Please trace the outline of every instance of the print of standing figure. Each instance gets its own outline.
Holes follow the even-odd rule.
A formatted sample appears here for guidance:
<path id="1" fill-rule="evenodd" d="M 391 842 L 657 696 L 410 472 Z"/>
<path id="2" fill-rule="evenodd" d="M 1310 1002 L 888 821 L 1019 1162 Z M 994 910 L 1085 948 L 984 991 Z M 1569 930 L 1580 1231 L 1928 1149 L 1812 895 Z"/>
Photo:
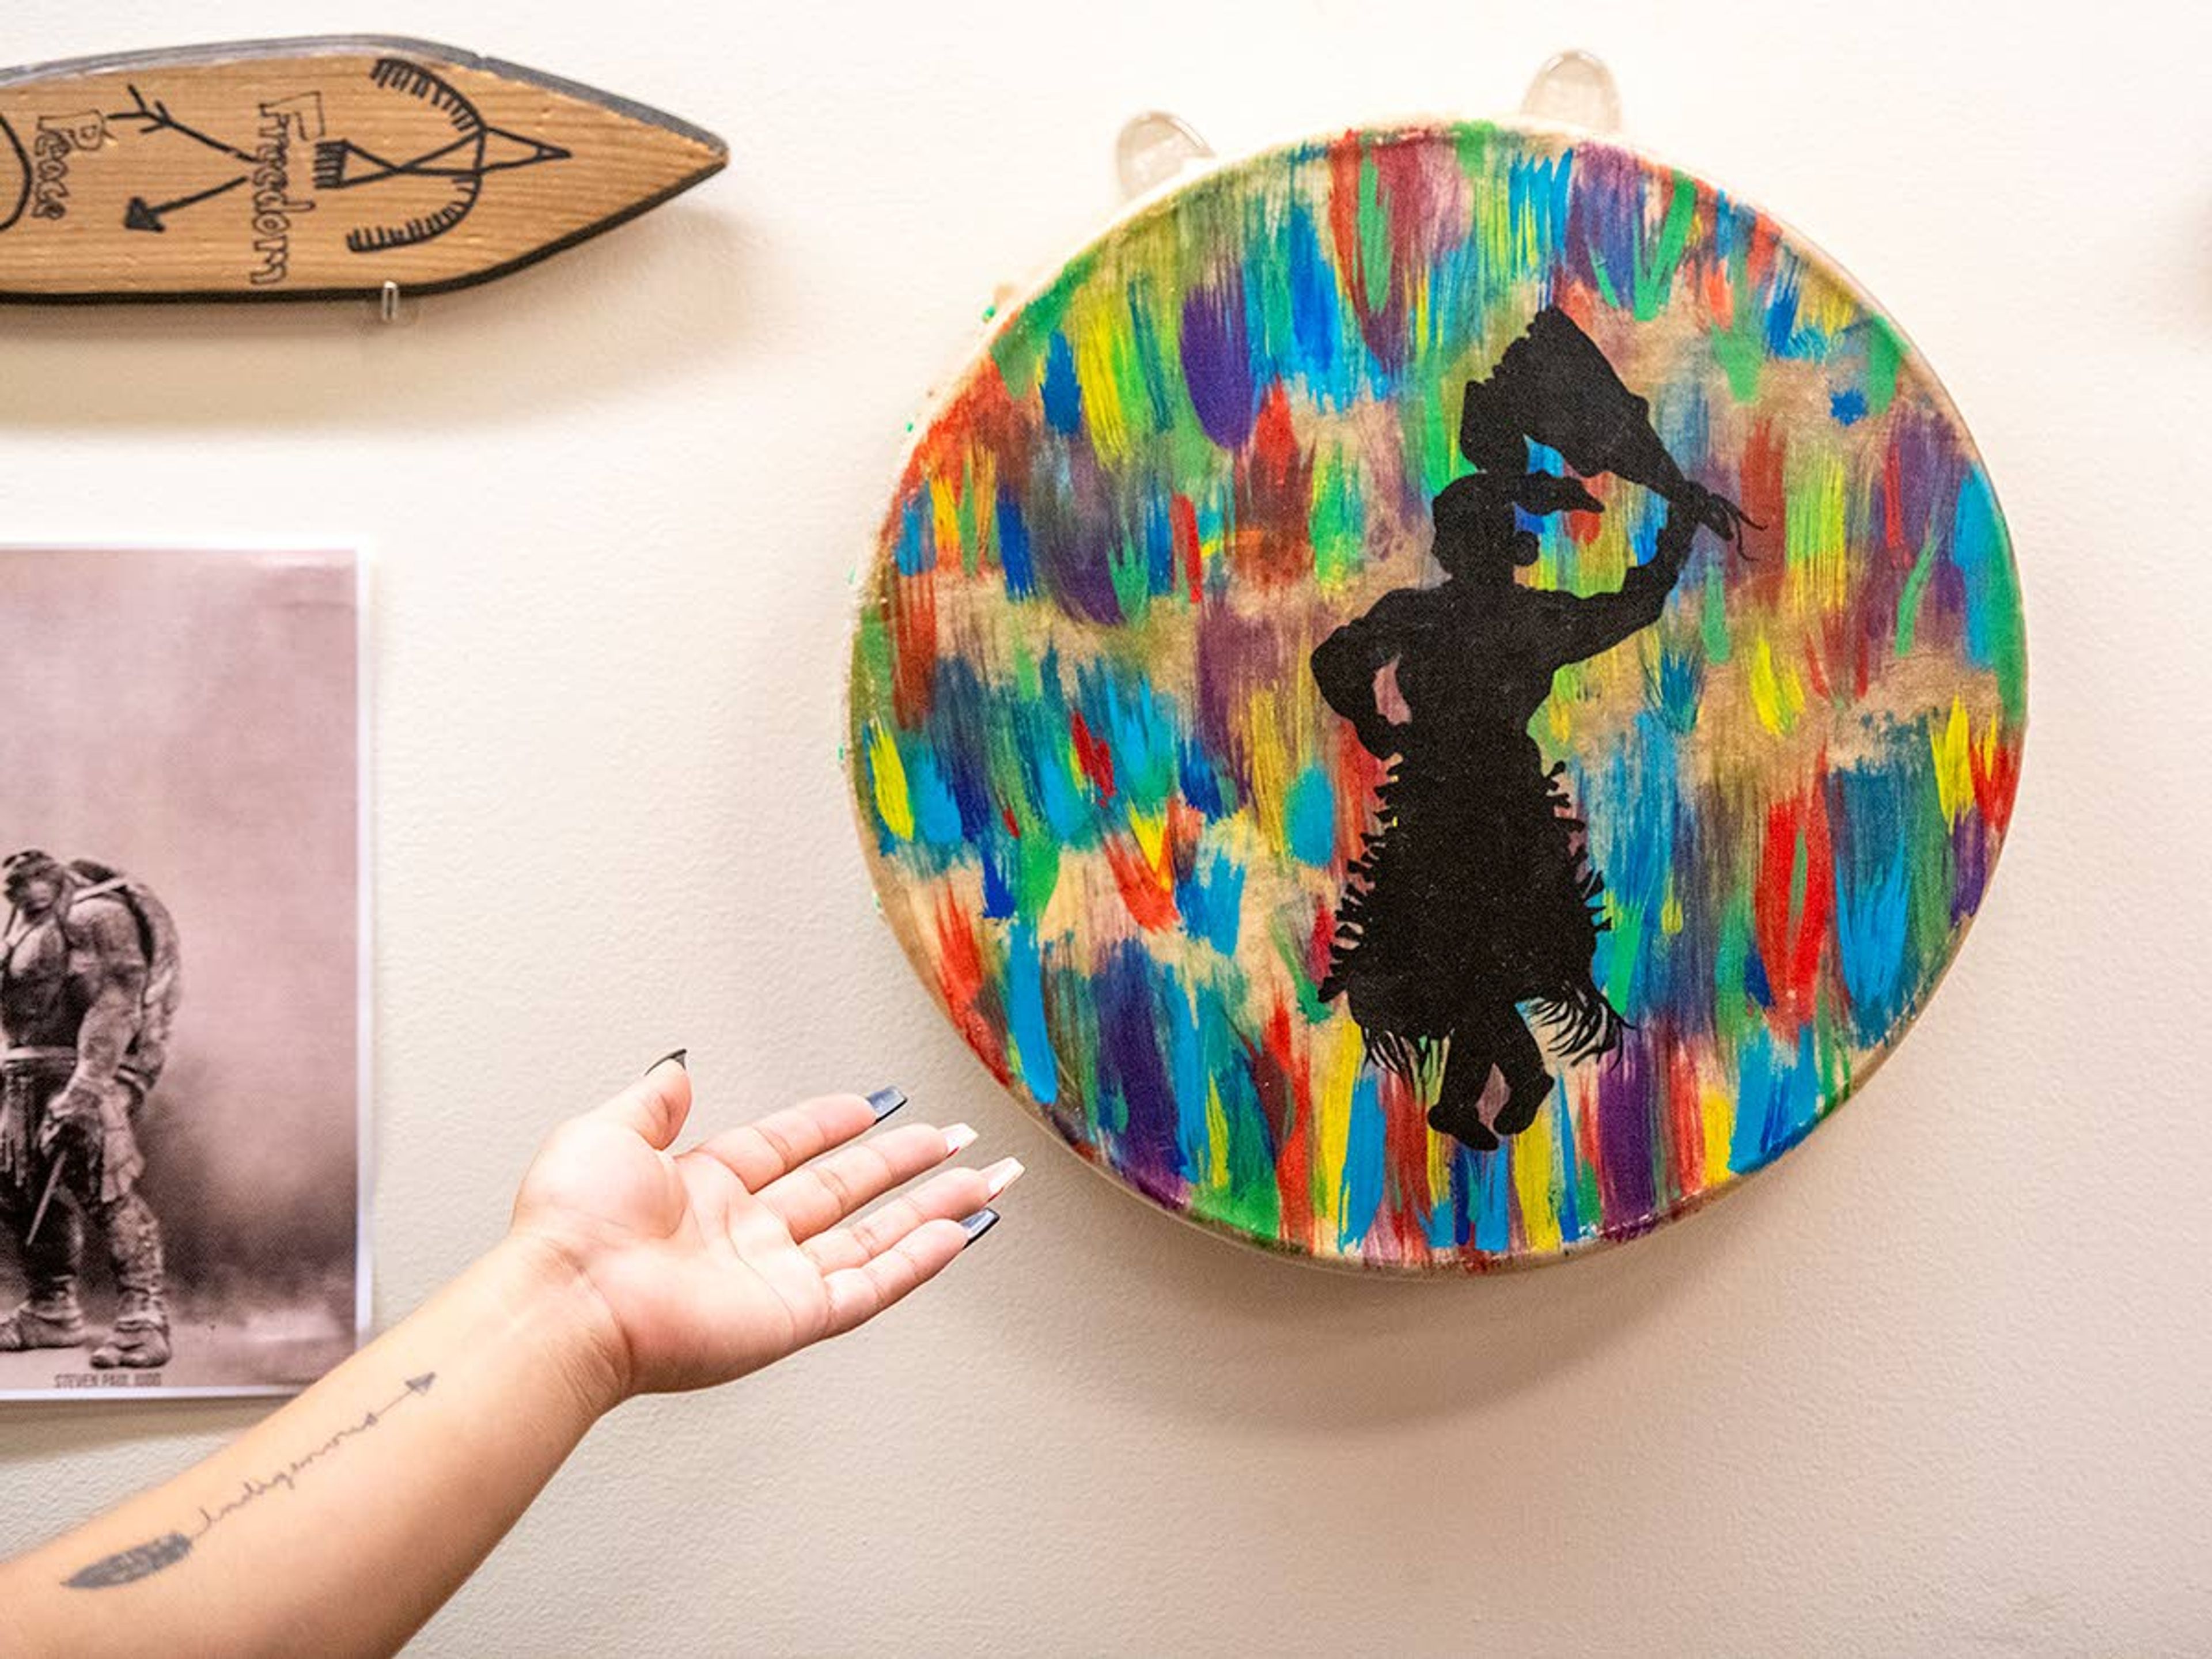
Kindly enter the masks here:
<path id="1" fill-rule="evenodd" d="M 1627 391 L 1595 345 L 1561 310 L 1547 308 L 1506 351 L 1489 379 L 1468 385 L 1459 444 L 1477 472 L 1452 481 L 1433 501 L 1434 554 L 1445 578 L 1433 587 L 1395 589 L 1321 643 L 1310 660 L 1317 688 L 1371 753 L 1392 763 L 1379 793 L 1376 823 L 1347 875 L 1322 999 L 1344 997 L 1373 1058 L 1430 1100 L 1429 1125 L 1480 1151 L 1530 1126 L 1554 1083 L 1530 1017 L 1570 1064 L 1608 1052 L 1618 1044 L 1624 1019 L 1595 984 L 1590 969 L 1604 892 L 1557 764 L 1547 769 L 1527 729 L 1560 667 L 1608 650 L 1658 619 L 1700 524 L 1732 540 L 1746 520 L 1736 505 L 1686 479 L 1652 430 L 1645 402 Z M 1528 441 L 1547 445 L 1583 476 L 1608 472 L 1654 490 L 1668 502 L 1654 553 L 1613 592 L 1589 596 L 1527 589 L 1514 578 L 1539 552 L 1521 517 L 1603 510 L 1578 479 L 1529 469 Z M 1504 1097 L 1487 1122 L 1481 1111 L 1493 1069 L 1503 1076 Z"/>

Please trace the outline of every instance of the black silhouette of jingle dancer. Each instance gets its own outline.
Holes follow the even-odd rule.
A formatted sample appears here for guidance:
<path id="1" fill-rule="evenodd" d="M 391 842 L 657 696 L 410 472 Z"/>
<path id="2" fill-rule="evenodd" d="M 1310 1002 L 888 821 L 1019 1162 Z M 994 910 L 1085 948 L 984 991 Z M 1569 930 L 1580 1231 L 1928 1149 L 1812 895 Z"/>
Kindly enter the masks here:
<path id="1" fill-rule="evenodd" d="M 1701 524 L 1733 540 L 1744 518 L 1734 504 L 1686 478 L 1650 429 L 1644 402 L 1626 391 L 1595 345 L 1562 312 L 1548 308 L 1507 352 L 1490 380 L 1468 385 L 1460 445 L 1479 471 L 1453 481 L 1433 500 L 1433 551 L 1445 578 L 1432 587 L 1395 589 L 1321 643 L 1310 662 L 1318 689 L 1372 754 L 1394 763 L 1380 791 L 1376 825 L 1348 874 L 1322 999 L 1344 996 L 1374 1058 L 1431 1099 L 1429 1125 L 1480 1151 L 1528 1127 L 1553 1087 L 1553 1074 L 1521 1006 L 1525 1004 L 1571 1063 L 1616 1048 L 1623 1023 L 1590 972 L 1604 890 L 1556 764 L 1547 770 L 1527 729 L 1561 666 L 1601 653 L 1658 619 Z M 1652 556 L 1611 592 L 1586 596 L 1524 588 L 1514 574 L 1536 559 L 1539 543 L 1516 516 L 1603 510 L 1578 479 L 1529 469 L 1527 440 L 1549 444 L 1584 476 L 1608 471 L 1657 490 L 1669 503 Z M 1504 1098 L 1487 1123 L 1480 1110 L 1493 1068 L 1504 1075 Z M 1377 682 L 1391 667 L 1403 716 L 1385 710 Z"/>

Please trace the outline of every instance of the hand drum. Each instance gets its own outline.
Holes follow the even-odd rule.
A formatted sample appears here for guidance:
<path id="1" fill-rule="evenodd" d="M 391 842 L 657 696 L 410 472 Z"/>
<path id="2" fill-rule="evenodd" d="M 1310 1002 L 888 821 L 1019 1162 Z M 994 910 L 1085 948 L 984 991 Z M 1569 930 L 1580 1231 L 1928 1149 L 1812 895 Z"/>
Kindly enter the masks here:
<path id="1" fill-rule="evenodd" d="M 1922 1008 L 1982 902 L 2014 799 L 2026 715 L 2021 608 L 2009 543 L 1983 465 L 1944 392 L 1894 325 L 1820 253 L 1735 196 L 1614 145 L 1532 127 L 1439 125 L 1357 131 L 1225 165 L 1136 208 L 997 324 L 912 445 L 865 578 L 851 667 L 849 763 L 863 842 L 886 917 L 981 1063 L 1088 1161 L 1164 1209 L 1233 1238 L 1334 1265 L 1425 1271 L 1544 1261 L 1638 1234 L 1727 1190 L 1790 1148 L 1854 1091 Z"/>

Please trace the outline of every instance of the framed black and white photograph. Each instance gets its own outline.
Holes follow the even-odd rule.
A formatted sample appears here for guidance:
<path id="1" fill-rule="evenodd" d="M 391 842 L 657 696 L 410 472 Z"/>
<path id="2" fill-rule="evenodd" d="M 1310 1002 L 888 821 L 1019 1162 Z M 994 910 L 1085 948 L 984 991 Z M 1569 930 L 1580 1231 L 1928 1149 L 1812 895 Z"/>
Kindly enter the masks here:
<path id="1" fill-rule="evenodd" d="M 0 996 L 0 1397 L 94 1396 L 116 1389 L 186 1395 L 286 1392 L 307 1384 L 356 1348 L 368 1314 L 362 1146 L 366 1018 L 362 565 L 349 553 L 0 549 L 0 844 L 6 920 Z"/>

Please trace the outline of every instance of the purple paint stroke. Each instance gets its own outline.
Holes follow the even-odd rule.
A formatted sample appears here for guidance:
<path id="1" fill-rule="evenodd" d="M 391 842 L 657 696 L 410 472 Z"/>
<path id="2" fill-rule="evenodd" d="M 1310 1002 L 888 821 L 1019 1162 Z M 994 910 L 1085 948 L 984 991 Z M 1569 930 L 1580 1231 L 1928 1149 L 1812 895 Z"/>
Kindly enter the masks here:
<path id="1" fill-rule="evenodd" d="M 1217 445 L 1231 453 L 1242 448 L 1249 439 L 1259 407 L 1258 392 L 1253 378 L 1241 274 L 1233 270 L 1217 284 L 1194 289 L 1185 298 L 1182 313 L 1181 356 L 1187 389 L 1202 428 Z"/>

